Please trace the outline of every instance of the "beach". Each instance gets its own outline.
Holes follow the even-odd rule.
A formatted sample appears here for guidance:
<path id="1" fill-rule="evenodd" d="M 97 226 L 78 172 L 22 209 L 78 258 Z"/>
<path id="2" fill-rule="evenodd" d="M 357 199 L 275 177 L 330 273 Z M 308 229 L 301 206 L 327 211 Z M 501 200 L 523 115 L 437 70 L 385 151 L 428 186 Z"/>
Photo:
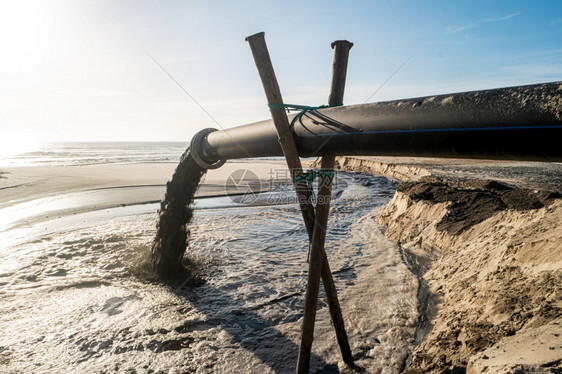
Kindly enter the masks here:
<path id="1" fill-rule="evenodd" d="M 52 166 L 10 167 L 0 170 L 1 191 L 0 208 L 16 203 L 62 193 L 83 191 L 99 189 L 145 187 L 157 186 L 160 190 L 157 196 L 153 195 L 143 199 L 152 201 L 154 196 L 159 201 L 164 192 L 162 188 L 171 177 L 177 165 L 176 161 L 165 163 L 113 164 L 65 166 Z M 224 185 L 227 178 L 233 171 L 244 167 L 248 163 L 230 163 L 218 169 L 208 171 L 205 184 L 201 186 L 199 195 L 211 195 L 215 193 L 223 193 Z M 262 162 L 251 164 L 251 169 L 260 179 L 267 180 L 269 170 L 278 170 L 282 171 L 286 169 L 281 162 Z M 221 189 L 213 193 L 213 186 Z M 137 200 L 133 199 L 128 203 L 132 203 Z"/>
<path id="2" fill-rule="evenodd" d="M 300 334 L 307 265 L 306 233 L 297 206 L 286 202 L 292 194 L 285 165 L 279 160 L 230 162 L 207 173 L 197 195 L 188 256 L 204 283 L 196 287 L 171 288 L 146 279 L 146 256 L 155 232 L 158 203 L 176 166 L 174 162 L 2 168 L 0 207 L 2 214 L 0 283 L 3 302 L 0 308 L 0 361 L 7 372 L 103 372 L 109 370 L 151 372 L 293 372 Z M 554 372 L 560 368 L 561 233 L 556 228 L 562 217 L 558 164 L 379 158 L 340 158 L 326 246 L 356 362 L 369 373 L 507 372 L 511 371 Z M 321 292 L 313 350 L 312 372 L 350 372 L 341 361 L 324 298 Z M 452 209 L 455 201 L 466 204 Z"/>
<path id="3" fill-rule="evenodd" d="M 2 222 L 1 241 L 0 293 L 3 301 L 0 307 L 0 361 L 4 372 L 104 372 L 109 371 L 227 373 L 252 372 L 292 372 L 296 363 L 308 265 L 306 231 L 296 205 L 283 161 L 231 162 L 207 174 L 197 195 L 187 255 L 202 283 L 197 286 L 170 287 L 146 278 L 146 258 L 156 231 L 157 209 L 176 164 L 172 162 L 59 166 L 3 167 L 0 181 Z M 403 262 L 398 247 L 385 237 L 375 219 L 393 194 L 397 184 L 387 178 L 343 172 L 337 175 L 327 249 L 350 337 L 350 344 L 358 364 L 370 372 L 401 372 L 413 348 L 417 319 L 417 279 Z M 320 299 L 311 366 L 313 372 L 348 372 L 340 357 L 322 290 Z M 229 176 L 242 177 L 242 185 L 252 186 L 248 195 Z"/>
<path id="4" fill-rule="evenodd" d="M 512 374 L 535 373 L 562 374 L 562 68 L 562 1 L 343 1 L 305 2 L 107 1 L 0 1 L 0 36 L 3 54 L 0 66 L 0 373 L 256 374 Z"/>

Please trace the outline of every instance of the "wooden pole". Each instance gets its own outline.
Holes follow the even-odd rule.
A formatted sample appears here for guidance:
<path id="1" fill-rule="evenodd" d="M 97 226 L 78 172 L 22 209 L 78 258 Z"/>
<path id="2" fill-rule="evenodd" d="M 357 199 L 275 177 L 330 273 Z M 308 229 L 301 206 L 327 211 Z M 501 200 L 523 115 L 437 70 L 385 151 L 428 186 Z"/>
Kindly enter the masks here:
<path id="1" fill-rule="evenodd" d="M 261 32 L 244 39 L 249 43 L 262 83 L 270 109 L 271 115 L 278 134 L 280 138 L 279 141 L 283 151 L 296 191 L 297 197 L 306 227 L 307 231 L 311 234 L 313 229 L 314 221 L 314 209 L 309 200 L 309 195 L 306 181 L 295 182 L 295 178 L 303 174 L 302 166 L 292 133 L 289 129 L 290 125 L 285 110 L 281 105 L 283 101 L 282 97 L 264 38 L 265 33 Z"/>
<path id="2" fill-rule="evenodd" d="M 347 69 L 350 49 L 353 47 L 353 43 L 346 40 L 339 40 L 332 43 L 331 46 L 334 50 L 334 54 L 332 70 L 332 76 L 331 89 L 329 99 L 329 105 L 334 106 L 343 104 L 343 100 L 347 73 Z"/>
<path id="3" fill-rule="evenodd" d="M 354 361 L 348 341 L 347 335 L 332 275 L 326 255 L 324 254 L 326 259 L 323 263 L 322 276 L 324 286 L 326 293 L 333 325 L 335 329 L 337 338 L 341 351 L 344 362 L 350 366 L 355 367 Z M 331 89 L 329 99 L 329 105 L 332 106 L 343 104 L 348 61 L 350 50 L 354 44 L 345 40 L 332 42 L 331 46 L 334 52 Z M 327 169 L 330 164 L 333 171 L 335 163 L 335 156 L 329 155 L 322 158 L 322 169 Z M 329 181 L 323 180 L 326 176 L 321 175 L 319 182 L 321 185 Z M 324 161 L 328 157 L 332 159 Z M 329 180 L 330 185 L 333 180 Z M 326 166 L 323 165 L 326 161 Z"/>
<path id="4" fill-rule="evenodd" d="M 292 134 L 289 130 L 289 122 L 285 112 L 280 106 L 275 106 L 283 103 L 283 101 L 267 48 L 263 32 L 245 38 L 249 43 L 266 95 L 274 124 L 280 137 L 280 144 L 282 148 L 292 177 L 303 219 L 311 240 L 312 240 L 315 217 L 314 209 L 310 201 L 306 182 L 294 182 L 294 178 L 303 174 L 302 167 L 294 139 Z M 328 297 L 328 301 L 338 340 L 343 354 L 345 362 L 351 365 L 353 361 L 347 340 L 347 335 L 343 326 L 343 320 L 332 275 L 327 260 L 322 260 L 322 277 Z M 325 259 L 325 252 L 321 251 L 320 255 Z"/>
<path id="5" fill-rule="evenodd" d="M 311 350 L 313 339 L 320 280 L 324 264 L 328 264 L 324 248 L 327 223 L 329 214 L 332 180 L 333 176 L 328 177 L 322 177 L 319 186 L 313 235 L 311 246 L 307 287 L 306 291 L 302 332 L 299 353 L 297 364 L 297 374 L 308 373 L 309 369 Z M 334 166 L 334 156 L 322 157 L 321 170 L 333 170 Z"/>
<path id="6" fill-rule="evenodd" d="M 354 368 L 355 366 L 348 339 L 335 286 L 324 246 L 330 206 L 331 190 L 333 175 L 325 172 L 333 172 L 335 161 L 335 157 L 331 155 L 324 155 L 321 161 L 321 173 L 319 179 L 319 186 L 310 257 L 308 280 L 305 302 L 303 325 L 297 368 L 297 373 L 308 373 L 313 339 L 319 288 L 320 276 L 322 274 L 332 320 L 343 357 L 345 363 Z M 337 41 L 331 44 L 334 51 L 331 91 L 329 99 L 329 106 L 341 105 L 343 100 L 349 52 L 353 44 L 347 41 Z"/>

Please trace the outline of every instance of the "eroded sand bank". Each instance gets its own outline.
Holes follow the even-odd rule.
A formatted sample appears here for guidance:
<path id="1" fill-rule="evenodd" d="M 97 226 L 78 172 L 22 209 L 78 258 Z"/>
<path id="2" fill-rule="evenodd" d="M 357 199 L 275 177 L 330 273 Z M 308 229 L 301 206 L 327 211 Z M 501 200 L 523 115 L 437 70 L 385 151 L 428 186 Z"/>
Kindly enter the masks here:
<path id="1" fill-rule="evenodd" d="M 420 310 L 426 317 L 418 328 L 419 345 L 415 349 L 406 373 L 494 373 L 523 372 L 558 373 L 562 368 L 562 246 L 562 206 L 561 191 L 562 164 L 452 160 L 373 158 L 341 158 L 337 161 L 342 169 L 379 173 L 410 182 L 400 185 L 394 197 L 377 220 L 386 226 L 386 235 L 401 245 L 407 260 L 423 281 L 420 296 Z"/>

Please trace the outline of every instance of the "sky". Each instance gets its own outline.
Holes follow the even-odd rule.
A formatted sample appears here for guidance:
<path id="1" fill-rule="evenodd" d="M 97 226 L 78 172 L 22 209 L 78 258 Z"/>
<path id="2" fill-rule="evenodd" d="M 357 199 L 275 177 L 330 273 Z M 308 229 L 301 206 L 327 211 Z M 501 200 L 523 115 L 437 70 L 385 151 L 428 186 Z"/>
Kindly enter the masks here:
<path id="1" fill-rule="evenodd" d="M 263 30 L 285 103 L 321 106 L 327 102 L 331 77 L 332 41 L 345 39 L 354 43 L 350 56 L 345 97 L 345 104 L 353 104 L 562 80 L 562 1 L 450 1 L 301 1 L 240 0 L 236 1 L 60 0 L 0 0 L 0 150 L 19 149 L 44 141 L 186 141 L 204 127 L 228 128 L 269 118 L 265 97 L 246 37 Z"/>

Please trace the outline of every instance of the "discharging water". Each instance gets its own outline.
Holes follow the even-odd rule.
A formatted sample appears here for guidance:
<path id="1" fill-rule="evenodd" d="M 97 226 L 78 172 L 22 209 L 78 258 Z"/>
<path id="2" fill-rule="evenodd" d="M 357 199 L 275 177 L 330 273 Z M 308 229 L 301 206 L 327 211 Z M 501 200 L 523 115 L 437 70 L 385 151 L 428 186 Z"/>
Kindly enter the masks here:
<path id="1" fill-rule="evenodd" d="M 308 240 L 297 205 L 274 202 L 264 198 L 257 204 L 242 204 L 219 198 L 195 199 L 188 255 L 204 284 L 192 287 L 172 287 L 146 280 L 145 262 L 154 238 L 157 204 L 137 205 L 84 213 L 26 224 L 15 222 L 10 230 L 0 232 L 0 239 L 11 237 L 0 250 L 0 373 L 107 373 L 111 372 L 156 373 L 292 373 L 296 364 L 306 281 Z M 326 247 L 340 299 L 353 354 L 367 372 L 399 373 L 413 346 L 417 319 L 417 279 L 402 262 L 398 248 L 387 240 L 375 220 L 379 208 L 388 202 L 396 186 L 387 179 L 340 172 L 334 190 L 338 198 L 333 201 Z M 311 372 L 338 372 L 341 359 L 321 286 Z"/>
<path id="2" fill-rule="evenodd" d="M 198 165 L 187 149 L 182 156 L 171 180 L 167 183 L 165 196 L 160 206 L 156 237 L 151 249 L 151 261 L 153 269 L 162 279 L 184 281 L 189 275 L 183 260 L 190 229 L 186 226 L 190 223 L 193 214 L 192 203 L 201 179 L 207 170 Z"/>

